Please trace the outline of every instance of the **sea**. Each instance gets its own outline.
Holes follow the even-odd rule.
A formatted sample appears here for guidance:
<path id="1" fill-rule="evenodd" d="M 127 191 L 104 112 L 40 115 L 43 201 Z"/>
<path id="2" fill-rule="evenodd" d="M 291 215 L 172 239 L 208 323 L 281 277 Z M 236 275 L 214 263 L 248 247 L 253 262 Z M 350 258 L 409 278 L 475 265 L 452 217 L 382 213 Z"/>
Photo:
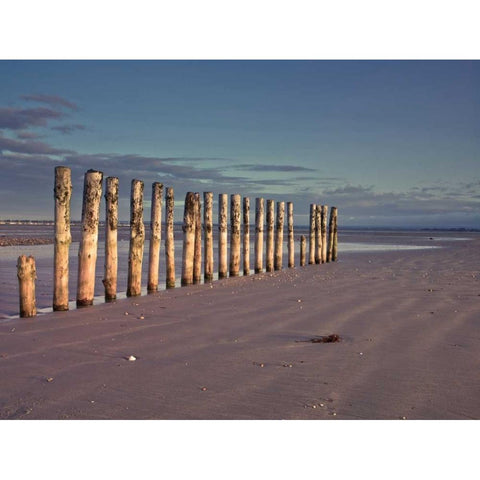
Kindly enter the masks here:
<path id="1" fill-rule="evenodd" d="M 35 257 L 37 274 L 36 287 L 36 300 L 38 313 L 47 313 L 51 311 L 53 292 L 53 244 L 42 245 L 20 245 L 0 247 L 0 319 L 7 319 L 17 316 L 19 307 L 18 292 L 18 280 L 16 274 L 16 264 L 19 255 L 31 255 Z M 343 256 L 355 253 L 371 253 L 398 250 L 412 250 L 440 248 L 447 242 L 468 240 L 472 234 L 462 232 L 442 231 L 435 231 L 351 229 L 339 229 L 338 238 L 338 254 L 340 262 Z M 1 224 L 0 229 L 0 236 L 53 239 L 54 226 L 50 224 Z M 118 226 L 118 298 L 124 298 L 127 286 L 129 237 L 129 226 L 125 224 Z M 69 277 L 70 308 L 75 309 L 75 302 L 79 243 L 81 235 L 81 226 L 77 224 L 72 226 L 72 243 L 70 247 L 70 273 Z M 94 304 L 103 303 L 104 237 L 104 226 L 99 227 L 99 238 L 96 271 L 95 294 Z M 182 225 L 176 224 L 174 229 L 175 247 L 175 259 L 177 286 L 180 286 L 181 266 L 183 240 Z M 149 228 L 146 224 L 146 236 L 143 261 L 142 275 L 144 287 L 142 293 L 147 295 L 146 288 L 148 264 Z M 295 227 L 295 265 L 299 265 L 299 248 L 301 234 L 306 236 L 308 250 L 308 226 Z M 164 231 L 162 237 L 159 273 L 159 289 L 165 288 L 165 276 Z M 214 271 L 217 267 L 218 229 L 214 225 Z M 254 226 L 251 226 L 250 265 L 254 267 Z M 283 267 L 287 267 L 287 236 L 285 231 L 283 249 Z M 242 274 L 242 263 L 240 269 Z"/>

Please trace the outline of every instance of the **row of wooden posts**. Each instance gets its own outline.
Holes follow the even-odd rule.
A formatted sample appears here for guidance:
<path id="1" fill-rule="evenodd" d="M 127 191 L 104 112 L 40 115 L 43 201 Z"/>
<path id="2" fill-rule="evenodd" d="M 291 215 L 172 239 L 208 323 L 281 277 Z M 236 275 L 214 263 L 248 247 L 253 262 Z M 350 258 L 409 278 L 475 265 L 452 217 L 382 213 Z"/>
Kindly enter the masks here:
<path id="1" fill-rule="evenodd" d="M 204 192 L 203 230 L 200 193 L 188 192 L 185 197 L 183 227 L 183 245 L 181 286 L 201 283 L 202 259 L 202 229 L 204 233 L 204 281 L 213 281 L 213 218 L 212 214 L 213 192 Z M 90 170 L 85 173 L 82 212 L 82 229 L 78 257 L 77 307 L 93 305 L 100 205 L 102 192 L 103 172 Z M 64 311 L 69 309 L 69 249 L 71 242 L 70 219 L 70 204 L 72 188 L 70 167 L 57 166 L 55 170 L 55 222 L 53 311 Z M 240 271 L 241 229 L 241 197 L 237 194 L 230 195 L 230 257 L 228 262 L 227 250 L 228 216 L 228 194 L 219 194 L 218 277 L 238 276 Z M 134 179 L 131 184 L 130 223 L 130 241 L 128 267 L 127 296 L 140 296 L 145 234 L 143 218 L 143 198 L 144 182 Z M 106 177 L 105 257 L 104 276 L 105 301 L 116 299 L 118 262 L 117 245 L 119 182 L 117 177 Z M 310 204 L 309 265 L 337 260 L 337 207 L 331 207 L 327 241 L 327 206 Z M 266 241 L 265 270 L 269 272 L 282 269 L 285 202 L 278 202 L 275 221 L 275 201 L 266 200 Z M 147 290 L 151 293 L 158 290 L 162 214 L 163 184 L 154 181 L 152 188 L 149 258 Z M 20 317 L 36 316 L 35 293 L 35 258 L 21 255 L 17 264 L 20 294 Z M 174 188 L 167 188 L 165 192 L 165 232 L 166 288 L 175 288 L 174 223 Z M 264 198 L 256 198 L 255 211 L 255 273 L 263 272 L 265 208 Z M 250 199 L 243 197 L 243 275 L 250 275 Z M 287 201 L 288 267 L 295 267 L 294 255 L 293 203 Z M 300 267 L 305 265 L 307 256 L 306 239 L 303 234 L 300 238 Z"/>

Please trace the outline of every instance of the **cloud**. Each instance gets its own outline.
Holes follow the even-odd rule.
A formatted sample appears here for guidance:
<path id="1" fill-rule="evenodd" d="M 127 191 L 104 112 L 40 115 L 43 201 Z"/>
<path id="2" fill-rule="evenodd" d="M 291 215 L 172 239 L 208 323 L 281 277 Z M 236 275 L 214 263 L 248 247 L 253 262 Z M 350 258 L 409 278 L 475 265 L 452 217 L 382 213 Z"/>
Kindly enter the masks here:
<path id="1" fill-rule="evenodd" d="M 40 138 L 41 136 L 36 133 L 28 131 L 20 131 L 16 133 L 17 138 L 22 139 L 31 139 Z"/>
<path id="2" fill-rule="evenodd" d="M 74 124 L 70 125 L 63 125 L 51 127 L 51 130 L 59 131 L 63 134 L 67 135 L 72 133 L 73 131 L 78 130 L 84 130 L 87 128 L 83 125 L 77 124 Z"/>
<path id="3" fill-rule="evenodd" d="M 57 155 L 71 153 L 73 152 L 71 150 L 63 149 L 59 149 L 52 147 L 44 142 L 36 141 L 21 141 L 4 137 L 5 136 L 0 135 L 0 153 L 5 151 L 30 154 Z"/>
<path id="4" fill-rule="evenodd" d="M 185 192 L 190 191 L 224 193 L 238 193 L 244 196 L 270 198 L 276 201 L 293 201 L 298 224 L 307 223 L 310 202 L 338 206 L 342 220 L 354 219 L 357 224 L 369 225 L 375 222 L 387 225 L 397 221 L 404 225 L 412 224 L 429 225 L 434 221 L 443 223 L 457 221 L 478 222 L 480 180 L 474 178 L 455 185 L 443 182 L 415 187 L 403 192 L 381 192 L 373 185 L 352 185 L 347 178 L 324 177 L 315 169 L 293 164 L 283 165 L 240 163 L 235 158 L 197 157 L 161 157 L 137 154 L 101 153 L 84 154 L 51 145 L 38 140 L 39 135 L 27 128 L 48 126 L 52 130 L 67 135 L 75 131 L 84 130 L 88 127 L 75 123 L 50 126 L 49 122 L 62 119 L 70 114 L 57 107 L 78 110 L 77 105 L 60 97 L 48 95 L 24 95 L 24 100 L 46 103 L 48 107 L 30 108 L 0 107 L 0 128 L 14 131 L 8 136 L 0 135 L 0 165 L 3 171 L 0 177 L 1 215 L 11 216 L 10 212 L 16 212 L 23 217 L 52 218 L 52 194 L 54 167 L 61 164 L 71 168 L 74 193 L 72 200 L 72 218 L 80 218 L 84 172 L 91 168 L 103 171 L 105 176 L 117 176 L 120 180 L 121 219 L 128 218 L 130 187 L 131 179 L 136 178 L 145 181 L 145 201 L 148 206 L 150 185 L 156 180 L 174 188 L 177 207 L 176 220 L 181 220 L 180 212 Z"/>
<path id="5" fill-rule="evenodd" d="M 367 193 L 371 193 L 373 189 L 373 186 L 362 186 L 360 185 L 356 186 L 347 185 L 333 189 L 323 191 L 324 195 L 337 196 L 349 196 Z"/>
<path id="6" fill-rule="evenodd" d="M 69 101 L 62 97 L 54 95 L 36 94 L 32 94 L 28 95 L 22 95 L 21 98 L 25 100 L 40 103 L 44 103 L 49 105 L 53 107 L 58 106 L 65 107 L 75 111 L 78 110 L 78 106 L 74 102 Z"/>
<path id="7" fill-rule="evenodd" d="M 285 172 L 308 171 L 316 171 L 313 169 L 299 166 L 291 165 L 271 165 L 259 164 L 261 165 L 253 164 L 240 164 L 242 165 L 237 165 L 232 168 L 239 170 L 258 172 Z"/>
<path id="8" fill-rule="evenodd" d="M 0 107 L 0 129 L 4 129 L 19 130 L 27 128 L 31 126 L 46 126 L 49 120 L 62 118 L 64 113 L 44 107 L 26 109 L 10 107 Z"/>

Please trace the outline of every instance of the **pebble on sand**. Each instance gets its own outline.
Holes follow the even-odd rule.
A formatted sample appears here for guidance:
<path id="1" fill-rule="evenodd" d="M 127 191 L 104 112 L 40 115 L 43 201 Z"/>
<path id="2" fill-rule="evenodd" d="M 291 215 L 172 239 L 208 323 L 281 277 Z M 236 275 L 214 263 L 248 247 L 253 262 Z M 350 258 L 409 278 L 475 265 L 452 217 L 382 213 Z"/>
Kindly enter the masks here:
<path id="1" fill-rule="evenodd" d="M 128 361 L 136 361 L 137 358 L 135 356 L 131 355 L 128 357 Z"/>

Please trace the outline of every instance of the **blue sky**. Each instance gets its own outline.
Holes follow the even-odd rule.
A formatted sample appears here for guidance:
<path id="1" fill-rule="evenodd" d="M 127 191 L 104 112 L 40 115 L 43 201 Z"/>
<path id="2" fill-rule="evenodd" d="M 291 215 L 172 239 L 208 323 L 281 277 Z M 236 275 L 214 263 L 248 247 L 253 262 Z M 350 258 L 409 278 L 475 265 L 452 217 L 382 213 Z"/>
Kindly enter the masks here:
<path id="1" fill-rule="evenodd" d="M 179 221 L 186 191 L 211 191 L 294 201 L 297 223 L 305 223 L 310 202 L 337 205 L 343 225 L 410 226 L 463 226 L 480 228 L 480 63 L 476 61 L 0 61 L 0 163 L 3 173 L 0 179 L 0 218 L 53 218 L 53 167 L 58 164 L 72 167 L 74 185 L 73 218 L 79 218 L 83 173 L 90 168 L 102 170 L 106 176 L 120 177 L 121 218 L 128 219 L 129 180 L 139 178 L 145 181 L 147 201 L 153 180 L 175 188 Z"/>

